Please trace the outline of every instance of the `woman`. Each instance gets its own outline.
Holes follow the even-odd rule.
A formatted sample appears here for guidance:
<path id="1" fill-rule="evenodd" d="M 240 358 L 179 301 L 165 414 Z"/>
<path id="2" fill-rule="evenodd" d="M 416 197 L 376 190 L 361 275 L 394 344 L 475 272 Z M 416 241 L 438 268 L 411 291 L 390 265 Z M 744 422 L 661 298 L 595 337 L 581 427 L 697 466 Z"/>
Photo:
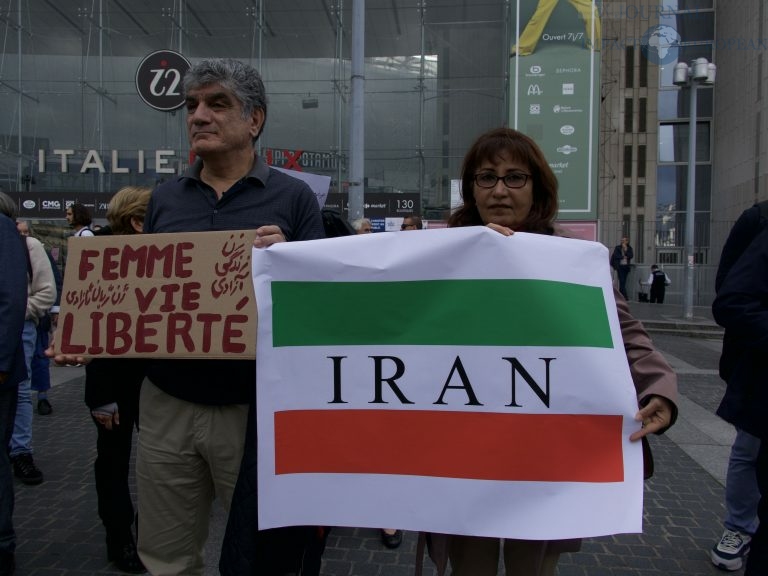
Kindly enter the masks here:
<path id="1" fill-rule="evenodd" d="M 558 183 L 543 154 L 533 140 L 521 133 L 507 128 L 499 128 L 481 135 L 466 154 L 462 170 L 462 205 L 449 218 L 449 227 L 484 225 L 508 237 L 516 231 L 550 235 L 562 235 L 554 223 L 558 207 Z M 660 433 L 673 424 L 677 412 L 674 402 L 677 395 L 676 376 L 664 359 L 654 348 L 642 325 L 630 315 L 626 301 L 615 292 L 621 330 L 640 409 L 635 419 L 643 422 L 643 428 L 629 437 L 634 442 L 651 432 Z M 580 540 L 554 541 L 508 540 L 504 541 L 503 552 L 507 576 L 553 575 L 561 552 L 579 550 Z M 494 576 L 498 571 L 500 539 L 452 535 L 446 545 L 454 576 Z M 431 554 L 438 565 L 444 564 L 444 558 L 435 558 L 435 551 L 442 547 L 436 543 L 436 535 L 432 535 Z"/>
<path id="2" fill-rule="evenodd" d="M 145 569 L 137 553 L 133 531 L 134 511 L 128 481 L 133 429 L 138 426 L 139 391 L 144 377 L 143 361 L 135 359 L 112 359 L 96 358 L 86 365 L 85 402 L 91 410 L 91 415 L 97 427 L 97 455 L 94 465 L 99 515 L 105 528 L 108 558 L 122 571 L 130 573 L 144 573 Z M 110 202 L 107 213 L 109 227 L 102 228 L 99 235 L 106 233 L 119 234 L 141 234 L 146 209 L 151 193 L 151 188 L 139 187 L 125 187 L 118 191 Z"/>

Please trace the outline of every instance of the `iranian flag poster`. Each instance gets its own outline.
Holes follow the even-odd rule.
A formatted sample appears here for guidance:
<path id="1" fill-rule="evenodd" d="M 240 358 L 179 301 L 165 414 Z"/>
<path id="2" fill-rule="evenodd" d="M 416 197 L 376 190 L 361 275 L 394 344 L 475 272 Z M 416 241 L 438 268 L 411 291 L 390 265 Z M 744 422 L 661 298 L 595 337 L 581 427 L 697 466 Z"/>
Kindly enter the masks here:
<path id="1" fill-rule="evenodd" d="M 257 381 L 259 528 L 308 525 L 402 528 L 407 530 L 528 539 L 559 539 L 641 531 L 643 478 L 641 444 L 627 439 L 640 426 L 633 418 L 638 408 L 618 323 L 606 248 L 599 243 L 521 233 L 507 237 L 484 227 L 372 234 L 283 244 L 253 250 L 253 275 L 258 308 Z"/>

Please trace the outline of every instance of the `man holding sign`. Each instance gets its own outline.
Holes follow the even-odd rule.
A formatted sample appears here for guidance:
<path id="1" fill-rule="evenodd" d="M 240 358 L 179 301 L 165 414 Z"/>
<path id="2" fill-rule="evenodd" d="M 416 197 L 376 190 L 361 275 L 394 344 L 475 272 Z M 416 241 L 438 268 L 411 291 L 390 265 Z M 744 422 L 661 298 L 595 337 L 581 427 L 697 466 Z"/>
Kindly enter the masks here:
<path id="1" fill-rule="evenodd" d="M 195 576 L 203 573 L 204 565 L 202 553 L 207 536 L 211 505 L 214 495 L 228 510 L 239 474 L 245 441 L 249 409 L 254 403 L 255 364 L 252 360 L 151 360 L 140 400 L 140 433 L 137 460 L 137 480 L 139 511 L 139 555 L 151 574 Z M 146 233 L 188 232 L 256 229 L 255 247 L 264 248 L 278 242 L 316 239 L 324 236 L 320 212 L 314 195 L 306 184 L 273 169 L 254 153 L 254 145 L 265 124 L 267 108 L 264 86 L 258 71 L 236 60 L 212 59 L 199 62 L 184 75 L 188 137 L 197 161 L 181 176 L 156 188 L 147 210 L 144 229 Z"/>

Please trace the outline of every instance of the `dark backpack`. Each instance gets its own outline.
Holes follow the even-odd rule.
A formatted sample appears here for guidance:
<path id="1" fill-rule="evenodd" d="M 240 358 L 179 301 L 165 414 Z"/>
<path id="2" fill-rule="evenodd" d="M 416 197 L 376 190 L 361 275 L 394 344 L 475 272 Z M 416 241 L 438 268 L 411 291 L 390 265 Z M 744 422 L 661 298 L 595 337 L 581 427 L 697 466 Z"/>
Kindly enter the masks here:
<path id="1" fill-rule="evenodd" d="M 321 212 L 326 238 L 330 238 L 342 236 L 355 235 L 356 232 L 349 222 L 341 216 L 341 215 L 337 210 L 328 208 L 323 208 Z"/>

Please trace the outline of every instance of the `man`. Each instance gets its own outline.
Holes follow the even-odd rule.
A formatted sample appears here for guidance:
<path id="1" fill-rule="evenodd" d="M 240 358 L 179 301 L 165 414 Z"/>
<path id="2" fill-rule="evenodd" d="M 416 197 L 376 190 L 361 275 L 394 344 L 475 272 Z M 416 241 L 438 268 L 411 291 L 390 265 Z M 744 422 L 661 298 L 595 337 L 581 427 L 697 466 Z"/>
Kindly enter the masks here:
<path id="1" fill-rule="evenodd" d="M 18 384 L 27 378 L 22 339 L 26 311 L 27 263 L 24 253 L 26 249 L 16 230 L 13 220 L 0 212 L 0 264 L 4 272 L 0 275 L 0 367 L 0 437 L 4 447 L 8 445 L 12 436 L 18 396 Z M 11 470 L 11 463 L 7 449 L 0 449 L 0 576 L 11 576 L 15 569 L 15 534 L 12 521 L 14 502 L 13 477 Z"/>
<path id="2" fill-rule="evenodd" d="M 246 433 L 255 441 L 255 423 L 247 418 L 255 400 L 255 364 L 253 360 L 158 360 L 149 362 L 140 400 L 140 429 L 136 468 L 139 509 L 138 554 L 152 575 L 203 575 L 204 564 L 202 553 L 207 536 L 211 506 L 214 496 L 229 510 L 241 464 L 252 457 L 255 463 L 255 451 L 243 457 Z M 265 248 L 277 242 L 323 238 L 323 226 L 317 201 L 308 185 L 269 167 L 254 152 L 254 144 L 264 126 L 268 109 L 262 80 L 257 70 L 234 59 L 208 59 L 193 66 L 184 77 L 188 136 L 196 161 L 183 175 L 155 189 L 145 217 L 144 231 L 148 233 L 256 229 L 255 247 Z M 254 541 L 245 541 L 243 549 L 249 551 Z M 256 539 L 256 525 L 248 527 Z"/>
<path id="3" fill-rule="evenodd" d="M 664 303 L 666 286 L 670 285 L 671 281 L 663 270 L 659 269 L 658 265 L 653 264 L 648 278 L 647 283 L 650 287 L 650 303 Z"/>
<path id="4" fill-rule="evenodd" d="M 736 435 L 730 451 L 725 488 L 726 515 L 724 521 L 724 531 L 720 539 L 710 551 L 711 560 L 716 566 L 729 571 L 739 570 L 750 549 L 751 541 L 758 525 L 757 511 L 760 494 L 757 482 L 756 465 L 761 443 L 759 439 L 737 425 Z M 715 280 L 715 290 L 719 293 L 724 281 L 733 266 L 745 252 L 752 251 L 751 243 L 768 224 L 768 200 L 744 211 L 732 228 L 722 251 Z M 724 335 L 722 353 L 720 361 L 720 375 L 727 382 L 733 371 L 734 363 L 741 353 L 738 333 L 727 329 Z"/>
<path id="5" fill-rule="evenodd" d="M 361 218 L 352 222 L 352 226 L 355 230 L 357 234 L 367 234 L 373 232 L 372 227 L 371 221 L 367 218 Z"/>
<path id="6" fill-rule="evenodd" d="M 400 229 L 404 231 L 409 230 L 422 230 L 423 226 L 422 218 L 414 214 L 410 214 L 404 218 Z"/>
<path id="7" fill-rule="evenodd" d="M 23 237 L 16 231 L 17 238 L 22 238 L 26 245 L 28 254 L 24 268 L 27 272 L 27 305 L 22 336 L 26 369 L 29 376 L 18 384 L 18 401 L 12 437 L 10 443 L 10 454 L 15 476 L 28 486 L 43 483 L 43 475 L 34 462 L 32 444 L 32 429 L 33 411 L 31 393 L 31 366 L 37 338 L 37 326 L 40 320 L 52 307 L 56 298 L 56 287 L 53 272 L 43 246 L 37 239 L 30 237 Z M 0 192 L 0 212 L 15 221 L 17 214 L 16 204 L 7 194 Z"/>
<path id="8" fill-rule="evenodd" d="M 68 223 L 74 230 L 74 236 L 94 236 L 94 234 L 90 227 L 92 220 L 90 212 L 84 205 L 77 203 L 73 203 L 66 208 L 65 215 Z"/>
<path id="9" fill-rule="evenodd" d="M 768 436 L 768 390 L 765 385 L 768 380 L 768 363 L 765 352 L 768 341 L 768 227 L 763 226 L 722 280 L 712 307 L 715 320 L 725 328 L 728 344 L 726 349 L 726 338 L 720 366 L 722 375 L 727 381 L 726 392 L 717 411 L 719 416 L 760 441 L 755 469 L 758 489 L 760 495 L 757 510 L 759 524 L 751 540 L 742 537 L 738 547 L 731 546 L 734 555 L 727 559 L 738 561 L 748 552 L 745 576 L 762 576 L 768 573 L 768 445 L 765 441 Z"/>
<path id="10" fill-rule="evenodd" d="M 40 320 L 37 326 L 37 337 L 31 365 L 31 389 L 37 392 L 37 412 L 41 415 L 51 415 L 53 410 L 48 397 L 48 391 L 51 387 L 50 370 L 50 359 L 46 356 L 45 351 L 49 345 L 49 336 L 52 329 L 56 326 L 63 283 L 62 277 L 51 251 L 45 248 L 45 252 L 51 265 L 56 287 L 56 299 L 54 305 Z M 32 235 L 32 230 L 28 222 L 24 220 L 17 220 L 17 228 L 20 234 L 25 237 Z"/>
<path id="11" fill-rule="evenodd" d="M 628 299 L 626 284 L 631 268 L 631 261 L 633 258 L 633 250 L 630 244 L 628 237 L 623 237 L 620 244 L 615 247 L 611 257 L 610 264 L 617 272 L 619 287 L 619 292 L 623 295 L 625 299 Z"/>

